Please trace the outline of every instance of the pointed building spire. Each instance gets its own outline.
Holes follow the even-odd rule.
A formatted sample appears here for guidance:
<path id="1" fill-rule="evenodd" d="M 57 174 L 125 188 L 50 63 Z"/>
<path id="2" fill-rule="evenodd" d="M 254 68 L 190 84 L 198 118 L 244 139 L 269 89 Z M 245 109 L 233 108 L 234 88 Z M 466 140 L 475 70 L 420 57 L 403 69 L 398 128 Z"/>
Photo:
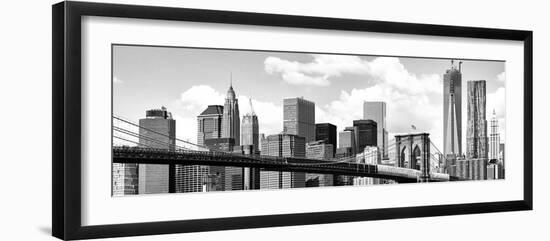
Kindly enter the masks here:
<path id="1" fill-rule="evenodd" d="M 252 100 L 253 99 L 249 98 L 250 110 L 251 115 L 255 115 L 255 113 L 253 107 Z"/>
<path id="2" fill-rule="evenodd" d="M 230 71 L 230 86 L 232 89 L 232 71 Z"/>

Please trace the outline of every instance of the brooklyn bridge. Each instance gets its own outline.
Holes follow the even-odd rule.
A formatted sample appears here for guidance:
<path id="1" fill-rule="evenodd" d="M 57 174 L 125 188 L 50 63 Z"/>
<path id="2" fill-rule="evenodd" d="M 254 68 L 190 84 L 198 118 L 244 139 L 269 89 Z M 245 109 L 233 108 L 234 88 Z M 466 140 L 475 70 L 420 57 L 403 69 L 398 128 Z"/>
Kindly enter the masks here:
<path id="1" fill-rule="evenodd" d="M 358 177 L 367 177 L 393 180 L 398 183 L 431 182 L 437 182 L 458 180 L 458 178 L 445 174 L 430 171 L 430 160 L 432 156 L 429 152 L 430 143 L 426 133 L 420 134 L 397 136 L 398 146 L 397 165 L 393 166 L 379 164 L 357 163 L 355 156 L 323 160 L 294 157 L 279 157 L 254 154 L 246 154 L 234 153 L 210 148 L 187 141 L 168 136 L 166 141 L 139 134 L 135 129 L 144 129 L 144 127 L 120 117 L 114 116 L 113 123 L 119 123 L 113 125 L 113 138 L 125 143 L 129 143 L 133 146 L 123 145 L 115 145 L 112 150 L 112 163 L 158 164 L 222 166 L 247 167 L 253 167 L 271 171 L 280 171 L 343 175 Z M 166 146 L 168 148 L 155 148 L 136 141 L 136 139 L 143 139 L 149 142 Z M 146 130 L 161 136 L 165 135 L 151 130 Z"/>

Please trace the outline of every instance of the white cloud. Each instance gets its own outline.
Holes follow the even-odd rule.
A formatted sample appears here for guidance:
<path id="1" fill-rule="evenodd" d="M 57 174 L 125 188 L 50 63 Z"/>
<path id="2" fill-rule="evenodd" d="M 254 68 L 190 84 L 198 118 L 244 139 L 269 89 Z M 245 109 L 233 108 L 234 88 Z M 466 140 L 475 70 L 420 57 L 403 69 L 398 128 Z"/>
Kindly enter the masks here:
<path id="1" fill-rule="evenodd" d="M 380 57 L 370 61 L 365 60 L 357 56 L 329 55 L 310 55 L 314 58 L 309 62 L 304 62 L 290 61 L 274 57 L 269 57 L 265 59 L 264 64 L 265 71 L 270 74 L 280 74 L 283 80 L 289 84 L 298 85 L 303 85 L 326 86 L 330 85 L 330 78 L 342 76 L 344 74 L 350 74 L 365 75 L 370 77 L 378 83 L 384 83 L 410 93 L 432 92 L 439 93 L 442 88 L 438 88 L 440 80 L 439 75 L 433 75 L 417 76 L 407 71 L 405 67 L 400 62 L 398 58 L 390 57 Z"/>
<path id="2" fill-rule="evenodd" d="M 223 105 L 225 96 L 224 94 L 220 93 L 213 88 L 207 85 L 197 85 L 191 87 L 180 95 L 180 102 L 181 106 L 184 110 L 190 114 L 197 115 L 205 109 L 209 105 Z"/>

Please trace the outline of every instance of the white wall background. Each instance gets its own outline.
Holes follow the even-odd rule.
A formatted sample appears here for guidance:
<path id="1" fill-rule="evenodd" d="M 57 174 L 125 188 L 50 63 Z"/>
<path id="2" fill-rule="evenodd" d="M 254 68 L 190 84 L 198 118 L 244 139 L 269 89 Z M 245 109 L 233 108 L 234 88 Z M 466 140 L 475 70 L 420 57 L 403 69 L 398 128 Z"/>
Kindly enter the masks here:
<path id="1" fill-rule="evenodd" d="M 393 220 L 244 230 L 122 238 L 114 240 L 245 240 L 339 240 L 344 238 L 362 240 L 420 240 L 433 239 L 460 240 L 470 239 L 475 240 L 548 240 L 547 222 L 550 217 L 550 197 L 547 174 L 550 169 L 550 163 L 544 154 L 545 136 L 550 134 L 546 127 L 550 121 L 550 116 L 547 104 L 550 98 L 546 93 L 550 85 L 547 76 L 542 76 L 549 62 L 543 53 L 550 53 L 550 19 L 545 1 L 491 1 L 467 0 L 448 2 L 434 0 L 334 1 L 296 0 L 260 1 L 248 0 L 179 0 L 166 1 L 157 0 L 158 3 L 179 2 L 190 8 L 197 8 L 304 15 L 456 25 L 534 30 L 534 211 Z M 0 62 L 0 107 L 3 111 L 0 117 L 0 188 L 0 240 L 55 240 L 50 235 L 51 225 L 51 5 L 55 1 L 29 0 L 25 1 L 10 1 L 3 4 L 0 11 Z"/>

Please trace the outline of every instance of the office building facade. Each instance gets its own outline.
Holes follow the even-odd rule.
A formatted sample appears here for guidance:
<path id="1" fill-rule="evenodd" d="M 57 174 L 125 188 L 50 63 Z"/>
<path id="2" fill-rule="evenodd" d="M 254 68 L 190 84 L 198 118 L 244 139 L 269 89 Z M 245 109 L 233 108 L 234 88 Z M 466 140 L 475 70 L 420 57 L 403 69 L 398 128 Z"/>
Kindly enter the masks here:
<path id="1" fill-rule="evenodd" d="M 197 122 L 198 126 L 197 131 L 197 143 L 199 146 L 203 146 L 206 139 L 216 139 L 222 137 L 222 124 L 223 110 L 223 106 L 219 105 L 209 105 L 197 118 Z"/>
<path id="2" fill-rule="evenodd" d="M 328 161 L 334 157 L 333 149 L 333 144 L 330 144 L 323 140 L 320 140 L 312 142 L 306 143 L 306 158 L 311 159 L 316 159 L 322 161 Z M 306 173 L 306 184 L 305 182 L 306 187 L 314 187 L 333 186 L 333 175 L 328 174 Z"/>
<path id="3" fill-rule="evenodd" d="M 352 127 L 347 127 L 341 132 L 339 132 L 339 136 L 338 149 L 345 148 L 350 148 L 352 154 L 355 154 L 356 145 L 355 141 L 355 137 L 354 128 Z M 337 149 L 337 154 L 338 152 L 338 150 Z"/>
<path id="4" fill-rule="evenodd" d="M 333 150 L 332 151 L 333 157 L 336 152 L 337 144 L 337 128 L 335 125 L 328 123 L 319 123 L 315 125 L 315 140 L 318 141 L 324 141 L 325 144 L 329 144 L 332 145 Z"/>
<path id="5" fill-rule="evenodd" d="M 237 180 L 239 175 L 242 175 L 242 168 L 221 166 L 188 166 L 189 168 L 188 172 L 194 173 L 191 175 L 187 175 L 190 177 L 185 188 L 182 192 L 194 192 L 203 191 L 206 187 L 206 191 L 215 191 L 238 190 L 238 186 L 243 186 L 238 184 L 238 180 L 233 187 L 233 179 Z M 232 152 L 235 144 L 234 138 L 217 138 L 215 139 L 209 139 L 205 140 L 205 145 L 208 149 L 223 152 Z"/>
<path id="6" fill-rule="evenodd" d="M 283 133 L 282 134 L 268 135 L 262 148 L 263 155 L 282 157 L 305 157 L 305 138 L 300 136 Z M 285 172 L 261 170 L 260 173 L 260 189 L 275 189 L 290 188 L 305 187 L 305 173 L 297 172 Z"/>
<path id="7" fill-rule="evenodd" d="M 309 101 L 303 98 L 285 98 L 283 101 L 283 132 L 294 135 L 300 136 L 305 138 L 305 142 L 315 141 L 315 106 L 314 102 Z"/>
<path id="8" fill-rule="evenodd" d="M 381 153 L 383 159 L 388 159 L 388 136 L 386 114 L 386 103 L 379 101 L 365 101 L 363 104 L 363 119 L 369 119 L 374 120 L 377 124 L 377 145 Z"/>
<path id="9" fill-rule="evenodd" d="M 146 110 L 146 117 L 139 120 L 139 144 L 143 147 L 175 150 L 175 144 L 176 122 L 172 117 L 171 113 L 167 111 L 164 106 L 160 109 Z M 173 190 L 174 186 L 174 172 L 176 168 L 181 168 L 181 166 L 148 164 L 138 164 L 138 178 L 139 194 L 148 194 L 167 193 Z"/>
<path id="10" fill-rule="evenodd" d="M 356 149 L 357 153 L 361 152 L 368 146 L 377 146 L 377 123 L 373 120 L 354 120 L 353 122 L 355 139 Z"/>

